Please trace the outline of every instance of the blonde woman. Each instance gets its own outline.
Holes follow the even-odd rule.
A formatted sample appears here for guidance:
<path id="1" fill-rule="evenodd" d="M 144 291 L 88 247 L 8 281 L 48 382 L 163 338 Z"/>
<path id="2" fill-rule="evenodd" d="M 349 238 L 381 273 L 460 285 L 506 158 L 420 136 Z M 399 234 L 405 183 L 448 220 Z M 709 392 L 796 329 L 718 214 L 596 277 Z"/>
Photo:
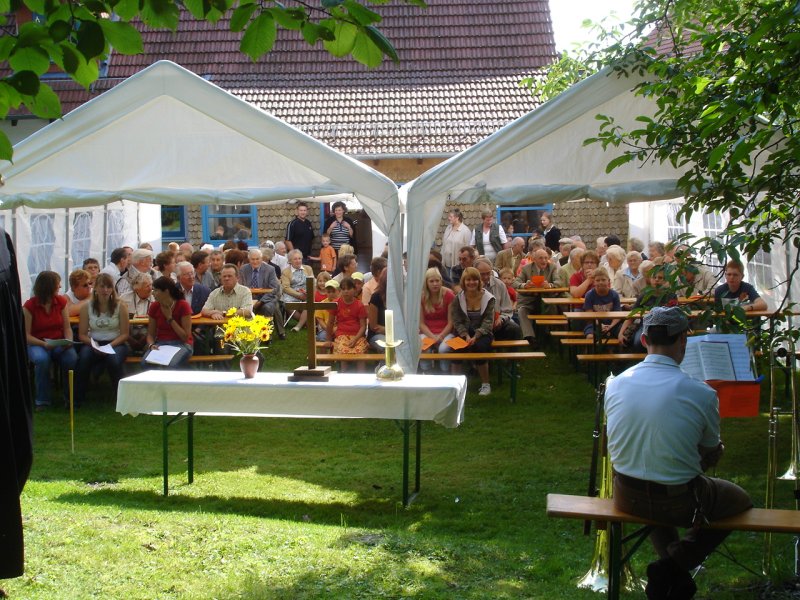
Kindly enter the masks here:
<path id="1" fill-rule="evenodd" d="M 493 328 L 496 302 L 494 296 L 484 289 L 479 271 L 473 267 L 467 267 L 461 277 L 460 284 L 461 290 L 450 306 L 451 317 L 456 334 L 468 343 L 464 351 L 481 353 L 489 351 L 493 338 Z M 479 395 L 484 396 L 491 394 L 491 387 L 489 381 L 488 361 L 482 361 L 474 363 L 481 379 Z"/>
<path id="2" fill-rule="evenodd" d="M 453 337 L 453 323 L 449 308 L 455 297 L 454 293 L 443 285 L 443 279 L 439 270 L 434 267 L 428 269 L 425 274 L 425 285 L 423 286 L 419 329 L 421 339 L 427 338 L 435 340 L 433 344 L 429 347 L 428 352 L 447 353 L 453 350 L 446 342 Z M 432 370 L 432 361 L 420 361 L 420 367 L 424 373 Z M 449 361 L 438 361 L 440 370 L 446 373 L 450 371 Z"/>
<path id="3" fill-rule="evenodd" d="M 104 272 L 97 276 L 90 301 L 82 307 L 80 314 L 78 337 L 83 344 L 79 356 L 76 381 L 76 405 L 82 404 L 85 398 L 90 373 L 98 363 L 108 369 L 110 379 L 115 390 L 119 381 L 124 375 L 124 363 L 130 351 L 126 343 L 129 336 L 129 318 L 127 306 L 117 295 L 112 277 Z M 92 341 L 99 346 L 110 346 L 114 353 L 108 353 L 94 347 Z"/>

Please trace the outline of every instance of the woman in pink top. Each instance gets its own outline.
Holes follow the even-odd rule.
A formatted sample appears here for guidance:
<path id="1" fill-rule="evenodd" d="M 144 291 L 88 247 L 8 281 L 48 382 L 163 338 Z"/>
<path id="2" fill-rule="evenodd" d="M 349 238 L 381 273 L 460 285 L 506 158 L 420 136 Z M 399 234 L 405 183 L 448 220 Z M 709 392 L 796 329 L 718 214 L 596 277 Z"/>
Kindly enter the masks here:
<path id="1" fill-rule="evenodd" d="M 35 405 L 38 411 L 51 405 L 50 365 L 53 360 L 61 366 L 62 374 L 64 405 L 68 406 L 69 398 L 68 371 L 75 369 L 78 359 L 77 354 L 71 343 L 73 335 L 67 310 L 67 298 L 58 294 L 61 282 L 60 276 L 52 271 L 41 271 L 33 284 L 33 296 L 23 304 L 23 312 L 29 359 L 34 365 L 34 374 L 36 385 Z"/>
<path id="2" fill-rule="evenodd" d="M 434 352 L 443 353 L 452 352 L 452 348 L 445 342 L 454 337 L 452 333 L 453 327 L 449 307 L 455 296 L 451 290 L 443 286 L 443 281 L 440 271 L 436 268 L 429 268 L 425 274 L 425 284 L 423 288 L 419 330 L 421 340 L 426 338 L 433 339 L 434 343 L 428 348 L 428 352 Z M 450 361 L 439 360 L 439 367 L 442 372 L 449 373 L 450 369 Z M 420 361 L 420 367 L 424 374 L 432 370 L 431 361 Z"/>
<path id="3" fill-rule="evenodd" d="M 174 355 L 167 366 L 171 368 L 184 367 L 193 353 L 193 341 L 191 329 L 191 322 L 192 310 L 183 293 L 176 283 L 170 277 L 161 277 L 153 283 L 153 295 L 156 301 L 149 307 L 148 314 L 147 351 L 143 357 L 142 364 L 146 367 L 152 367 L 152 364 L 147 362 L 148 357 L 153 350 L 157 350 L 161 346 L 173 346 L 179 348 L 178 352 Z"/>

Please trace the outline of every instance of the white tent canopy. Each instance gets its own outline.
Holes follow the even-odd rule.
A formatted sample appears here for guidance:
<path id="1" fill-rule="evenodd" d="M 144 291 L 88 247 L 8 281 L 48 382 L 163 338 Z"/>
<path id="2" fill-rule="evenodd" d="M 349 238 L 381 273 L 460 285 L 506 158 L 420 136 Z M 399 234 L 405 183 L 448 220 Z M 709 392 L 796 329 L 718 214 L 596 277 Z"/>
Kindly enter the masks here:
<path id="1" fill-rule="evenodd" d="M 433 168 L 402 188 L 400 194 L 406 194 L 409 261 L 405 314 L 406 324 L 419 323 L 419 301 L 428 254 L 446 202 L 481 203 L 492 205 L 535 204 L 585 199 L 619 202 L 658 200 L 682 197 L 675 184 L 683 172 L 655 162 L 630 162 L 606 174 L 606 165 L 623 151 L 617 148 L 603 149 L 599 143 L 583 146 L 584 139 L 597 136 L 600 124 L 595 115 L 613 116 L 622 127 L 634 127 L 637 115 L 654 115 L 654 101 L 635 95 L 631 90 L 643 80 L 634 74 L 626 78 L 606 69 L 573 86 L 562 94 L 461 153 Z M 413 359 L 419 357 L 419 340 L 411 340 Z"/>
<path id="2" fill-rule="evenodd" d="M 150 204 L 244 204 L 309 197 L 324 203 L 332 196 L 350 193 L 358 199 L 377 228 L 397 247 L 401 247 L 398 190 L 393 182 L 378 172 L 312 138 L 298 130 L 170 61 L 160 61 L 23 140 L 14 147 L 14 163 L 0 163 L 5 185 L 0 188 L 0 216 L 13 209 L 15 221 L 42 210 L 59 213 L 61 209 L 107 205 L 127 201 Z M 401 255 L 390 257 L 389 306 L 399 309 L 402 285 Z M 55 251 L 69 264 L 69 237 L 57 232 Z M 401 318 L 396 327 L 401 335 L 405 331 Z M 18 248 L 18 254 L 25 257 L 25 248 Z"/>

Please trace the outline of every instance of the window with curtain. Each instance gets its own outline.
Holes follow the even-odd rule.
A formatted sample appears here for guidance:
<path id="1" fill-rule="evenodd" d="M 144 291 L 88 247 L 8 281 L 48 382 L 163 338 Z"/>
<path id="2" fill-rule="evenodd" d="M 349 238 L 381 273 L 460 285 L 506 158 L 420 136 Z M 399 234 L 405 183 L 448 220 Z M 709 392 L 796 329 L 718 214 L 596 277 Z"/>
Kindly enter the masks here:
<path id="1" fill-rule="evenodd" d="M 55 236 L 53 215 L 35 214 L 30 218 L 31 237 L 31 241 L 28 258 L 28 270 L 30 274 L 32 285 L 39 273 L 46 270 L 52 270 L 51 259 L 54 250 Z"/>
<path id="2" fill-rule="evenodd" d="M 106 246 L 108 250 L 109 256 L 113 249 L 124 246 L 124 228 L 125 222 L 124 211 L 120 209 L 108 210 L 106 214 L 107 222 Z"/>
<path id="3" fill-rule="evenodd" d="M 80 268 L 86 258 L 90 258 L 91 244 L 91 228 L 93 213 L 86 211 L 75 213 L 73 217 L 72 228 L 71 257 L 74 268 Z"/>

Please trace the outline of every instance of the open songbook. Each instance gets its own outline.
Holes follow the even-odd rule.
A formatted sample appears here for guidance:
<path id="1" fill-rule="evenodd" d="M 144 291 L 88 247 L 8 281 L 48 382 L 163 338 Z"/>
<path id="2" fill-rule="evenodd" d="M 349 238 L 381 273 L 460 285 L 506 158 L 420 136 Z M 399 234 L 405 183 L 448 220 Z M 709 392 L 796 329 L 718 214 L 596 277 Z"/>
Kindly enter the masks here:
<path id="1" fill-rule="evenodd" d="M 693 336 L 688 338 L 685 356 L 681 364 L 681 369 L 692 377 L 702 381 L 713 380 L 740 381 L 755 381 L 756 377 L 752 371 L 750 349 L 746 346 L 747 339 L 745 334 L 708 334 L 701 336 Z"/>

